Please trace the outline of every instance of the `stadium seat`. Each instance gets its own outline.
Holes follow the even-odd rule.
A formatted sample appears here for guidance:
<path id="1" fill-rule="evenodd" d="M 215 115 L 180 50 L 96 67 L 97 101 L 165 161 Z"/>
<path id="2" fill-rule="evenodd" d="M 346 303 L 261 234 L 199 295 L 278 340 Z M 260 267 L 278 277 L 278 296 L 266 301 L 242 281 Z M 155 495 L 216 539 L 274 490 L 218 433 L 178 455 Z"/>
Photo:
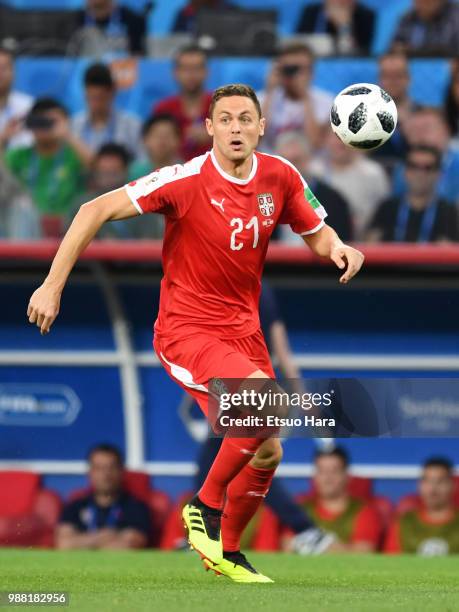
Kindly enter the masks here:
<path id="1" fill-rule="evenodd" d="M 169 496 L 160 490 L 152 489 L 150 483 L 150 476 L 146 473 L 134 471 L 126 470 L 123 479 L 123 486 L 125 490 L 145 503 L 146 503 L 150 510 L 151 522 L 152 546 L 159 546 L 166 521 L 170 513 L 172 506 L 172 502 Z M 69 496 L 69 501 L 73 501 L 81 497 L 88 495 L 91 491 L 91 487 L 86 487 L 73 491 Z"/>
<path id="2" fill-rule="evenodd" d="M 41 477 L 33 473 L 17 471 L 0 472 L 0 546 L 21 546 L 52 547 L 54 539 L 54 529 L 59 517 L 62 504 L 58 495 L 51 491 L 41 488 Z"/>

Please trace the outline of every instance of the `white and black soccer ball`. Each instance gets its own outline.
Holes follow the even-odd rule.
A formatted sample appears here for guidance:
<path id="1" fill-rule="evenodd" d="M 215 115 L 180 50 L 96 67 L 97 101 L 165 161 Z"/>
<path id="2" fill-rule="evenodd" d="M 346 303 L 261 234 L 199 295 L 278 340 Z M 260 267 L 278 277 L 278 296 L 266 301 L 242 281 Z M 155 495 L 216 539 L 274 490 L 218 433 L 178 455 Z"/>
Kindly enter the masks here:
<path id="1" fill-rule="evenodd" d="M 388 140 L 395 130 L 397 123 L 397 108 L 390 95 L 376 84 L 360 83 L 346 87 L 336 97 L 332 106 L 330 114 L 331 128 L 344 144 L 359 149 L 370 150 L 378 148 Z"/>

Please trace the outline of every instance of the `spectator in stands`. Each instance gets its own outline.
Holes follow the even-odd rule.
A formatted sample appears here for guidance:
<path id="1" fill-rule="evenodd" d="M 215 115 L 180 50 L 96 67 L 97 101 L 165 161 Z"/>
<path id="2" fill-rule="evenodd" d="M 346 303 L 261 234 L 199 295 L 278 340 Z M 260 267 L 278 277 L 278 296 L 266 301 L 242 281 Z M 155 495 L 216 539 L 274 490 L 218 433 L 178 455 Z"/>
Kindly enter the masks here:
<path id="1" fill-rule="evenodd" d="M 160 101 L 153 109 L 153 115 L 160 114 L 170 114 L 177 120 L 181 131 L 181 157 L 186 161 L 205 152 L 211 148 L 211 140 L 205 128 L 205 120 L 207 116 L 212 93 L 205 90 L 205 83 L 207 76 L 207 61 L 206 54 L 198 46 L 188 46 L 180 50 L 175 57 L 174 75 L 179 88 L 179 94 Z"/>
<path id="2" fill-rule="evenodd" d="M 123 463 L 119 450 L 112 445 L 102 444 L 92 448 L 88 456 L 91 492 L 87 495 L 67 504 L 63 509 L 56 532 L 56 547 L 62 549 L 125 549 L 146 547 L 150 536 L 150 517 L 147 505 L 122 489 Z"/>
<path id="3" fill-rule="evenodd" d="M 95 156 L 87 182 L 87 191 L 76 199 L 73 209 L 68 216 L 69 225 L 81 205 L 94 199 L 103 194 L 121 187 L 127 183 L 130 159 L 129 153 L 123 146 L 115 143 L 107 143 L 101 147 Z M 148 215 L 125 220 L 120 220 L 106 224 L 100 229 L 97 235 L 98 239 L 150 239 L 162 237 L 164 224 L 162 218 L 158 215 Z"/>
<path id="4" fill-rule="evenodd" d="M 415 105 L 409 95 L 410 79 L 409 65 L 406 56 L 401 53 L 391 52 L 383 55 L 379 59 L 379 82 L 382 88 L 390 94 L 396 104 L 398 113 L 398 121 L 396 129 L 389 140 L 381 147 L 374 152 L 375 157 L 389 165 L 389 168 L 396 161 L 404 158 L 408 146 L 406 136 L 405 137 L 407 123 L 411 114 L 415 109 Z"/>
<path id="5" fill-rule="evenodd" d="M 410 115 L 407 123 L 406 136 L 410 146 L 426 145 L 440 150 L 442 154 L 440 177 L 438 187 L 438 192 L 441 197 L 451 202 L 459 204 L 459 149 L 451 141 L 447 122 L 443 112 L 439 109 L 431 107 L 420 107 Z M 400 195 L 405 192 L 406 186 L 403 166 L 401 165 L 394 170 L 393 185 L 393 190 L 396 195 Z"/>
<path id="6" fill-rule="evenodd" d="M 70 130 L 67 111 L 59 102 L 51 98 L 41 98 L 36 101 L 26 121 L 34 136 L 34 145 L 10 149 L 5 154 L 6 165 L 12 173 L 29 190 L 40 216 L 43 236 L 56 237 L 62 234 L 64 217 L 70 208 L 73 200 L 82 189 L 84 169 L 89 166 L 92 156 L 85 146 Z"/>
<path id="7" fill-rule="evenodd" d="M 114 106 L 116 87 L 109 67 L 104 64 L 93 64 L 87 68 L 84 77 L 85 96 L 87 109 L 79 113 L 73 118 L 72 127 L 75 134 L 95 153 L 103 144 L 114 142 L 125 146 L 133 157 L 138 155 L 140 143 L 140 123 L 138 119 L 123 111 L 116 110 Z"/>
<path id="8" fill-rule="evenodd" d="M 457 142 L 454 144 L 459 144 L 459 60 L 456 59 L 453 63 L 451 73 L 451 79 L 448 88 L 444 105 L 444 110 L 451 136 Z"/>
<path id="9" fill-rule="evenodd" d="M 78 19 L 84 39 L 82 50 L 84 54 L 97 50 L 99 56 L 106 52 L 129 52 L 134 55 L 144 54 L 145 48 L 146 20 L 145 16 L 119 4 L 116 0 L 87 0 L 85 9 L 79 12 Z"/>
<path id="10" fill-rule="evenodd" d="M 414 0 L 414 7 L 403 16 L 394 36 L 392 45 L 393 49 L 400 50 L 410 55 L 447 56 L 456 55 L 459 44 L 459 6 L 451 0 Z"/>
<path id="11" fill-rule="evenodd" d="M 350 495 L 348 491 L 348 473 L 349 459 L 345 450 L 339 447 L 335 447 L 330 450 L 322 449 L 316 451 L 314 463 L 315 467 L 314 481 L 315 493 L 301 505 L 318 526 L 337 537 L 343 551 L 362 552 L 376 552 L 381 536 L 382 526 L 377 510 L 369 503 Z"/>
<path id="12" fill-rule="evenodd" d="M 325 141 L 325 150 L 323 158 L 317 158 L 310 164 L 310 172 L 338 191 L 348 202 L 351 210 L 353 239 L 362 240 L 367 225 L 381 200 L 389 196 L 390 191 L 389 182 L 385 172 L 380 164 L 370 159 L 359 151 L 344 145 L 330 130 Z"/>
<path id="13" fill-rule="evenodd" d="M 310 167 L 312 159 L 311 147 L 303 134 L 291 131 L 283 133 L 276 139 L 275 149 L 276 153 L 291 162 L 302 174 L 308 185 L 318 200 L 324 204 L 328 214 L 327 223 L 336 230 L 342 239 L 347 242 L 352 240 L 352 224 L 349 204 L 343 196 L 337 191 L 323 181 L 312 175 Z M 302 237 L 287 230 L 287 226 L 281 226 L 280 237 L 284 242 L 294 242 L 303 243 Z"/>
<path id="14" fill-rule="evenodd" d="M 381 203 L 371 222 L 367 237 L 368 241 L 427 242 L 454 241 L 459 239 L 458 228 L 458 214 L 455 206 L 438 196 L 437 191 L 441 165 L 441 154 L 439 150 L 429 146 L 417 146 L 410 149 L 406 157 L 405 176 L 407 187 L 406 195 L 393 197 Z"/>
<path id="15" fill-rule="evenodd" d="M 315 34 L 329 34 L 333 39 L 336 54 L 366 54 L 370 52 L 373 38 L 375 18 L 374 11 L 354 0 L 326 0 L 322 2 L 316 2 L 305 7 L 297 29 L 298 33 Z"/>
<path id="16" fill-rule="evenodd" d="M 266 122 L 266 131 L 261 144 L 264 149 L 273 151 L 277 137 L 281 132 L 296 130 L 304 133 L 312 147 L 321 147 L 323 136 L 329 123 L 329 115 L 332 102 L 332 97 L 326 92 L 311 85 L 314 61 L 313 53 L 306 45 L 296 43 L 283 47 L 274 63 L 266 84 L 266 89 L 258 94 Z"/>
<path id="17" fill-rule="evenodd" d="M 200 9 L 214 9 L 214 10 L 231 7 L 232 5 L 228 0 L 190 0 L 178 13 L 173 26 L 173 32 L 177 33 L 181 32 L 185 33 L 194 34 L 196 30 L 196 20 Z"/>
<path id="18" fill-rule="evenodd" d="M 4 239 L 25 240 L 37 239 L 41 237 L 41 231 L 38 213 L 31 198 L 25 189 L 11 173 L 0 157 L 0 238 Z"/>
<path id="19" fill-rule="evenodd" d="M 131 166 L 129 172 L 130 180 L 134 180 L 151 172 L 156 169 L 180 163 L 180 149 L 181 139 L 179 126 L 174 116 L 166 114 L 155 115 L 147 120 L 144 124 L 142 130 L 143 144 L 148 158 L 145 160 L 136 160 Z"/>
<path id="20" fill-rule="evenodd" d="M 459 554 L 459 512 L 453 503 L 453 491 L 454 487 L 453 466 L 449 460 L 441 457 L 434 457 L 425 462 L 419 484 L 419 490 L 420 504 L 414 509 L 406 512 L 396 517 L 389 530 L 386 540 L 384 549 L 385 553 L 415 553 L 426 556 L 453 554 Z"/>
<path id="21" fill-rule="evenodd" d="M 0 47 L 0 150 L 9 147 L 14 147 L 30 145 L 32 141 L 32 135 L 24 129 L 24 121 L 33 103 L 33 98 L 25 93 L 18 91 L 12 89 L 14 78 L 14 57 L 11 51 L 4 48 Z"/>

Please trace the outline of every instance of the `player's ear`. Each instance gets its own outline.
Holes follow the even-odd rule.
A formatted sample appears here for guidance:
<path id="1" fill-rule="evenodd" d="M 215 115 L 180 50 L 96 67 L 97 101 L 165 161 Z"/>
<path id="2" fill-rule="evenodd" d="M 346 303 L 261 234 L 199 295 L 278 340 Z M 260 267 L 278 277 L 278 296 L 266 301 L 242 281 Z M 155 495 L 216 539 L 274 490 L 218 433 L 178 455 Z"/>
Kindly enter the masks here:
<path id="1" fill-rule="evenodd" d="M 265 131 L 265 127 L 266 121 L 264 117 L 261 117 L 259 123 L 259 135 L 262 136 L 263 136 Z"/>
<path id="2" fill-rule="evenodd" d="M 214 136 L 213 125 L 212 121 L 210 118 L 206 118 L 205 121 L 205 125 L 208 135 L 212 137 Z"/>

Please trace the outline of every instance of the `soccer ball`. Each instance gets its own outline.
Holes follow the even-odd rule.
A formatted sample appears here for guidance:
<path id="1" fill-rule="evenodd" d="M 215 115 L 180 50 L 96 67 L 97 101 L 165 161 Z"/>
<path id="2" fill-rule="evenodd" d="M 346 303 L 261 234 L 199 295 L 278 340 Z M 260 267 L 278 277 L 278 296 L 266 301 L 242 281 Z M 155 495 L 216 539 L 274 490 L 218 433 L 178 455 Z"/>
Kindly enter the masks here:
<path id="1" fill-rule="evenodd" d="M 376 84 L 360 83 L 346 87 L 336 97 L 332 106 L 330 114 L 331 128 L 344 144 L 355 148 L 369 150 L 376 149 L 385 143 L 394 132 L 397 122 L 397 108 L 390 95 Z"/>

